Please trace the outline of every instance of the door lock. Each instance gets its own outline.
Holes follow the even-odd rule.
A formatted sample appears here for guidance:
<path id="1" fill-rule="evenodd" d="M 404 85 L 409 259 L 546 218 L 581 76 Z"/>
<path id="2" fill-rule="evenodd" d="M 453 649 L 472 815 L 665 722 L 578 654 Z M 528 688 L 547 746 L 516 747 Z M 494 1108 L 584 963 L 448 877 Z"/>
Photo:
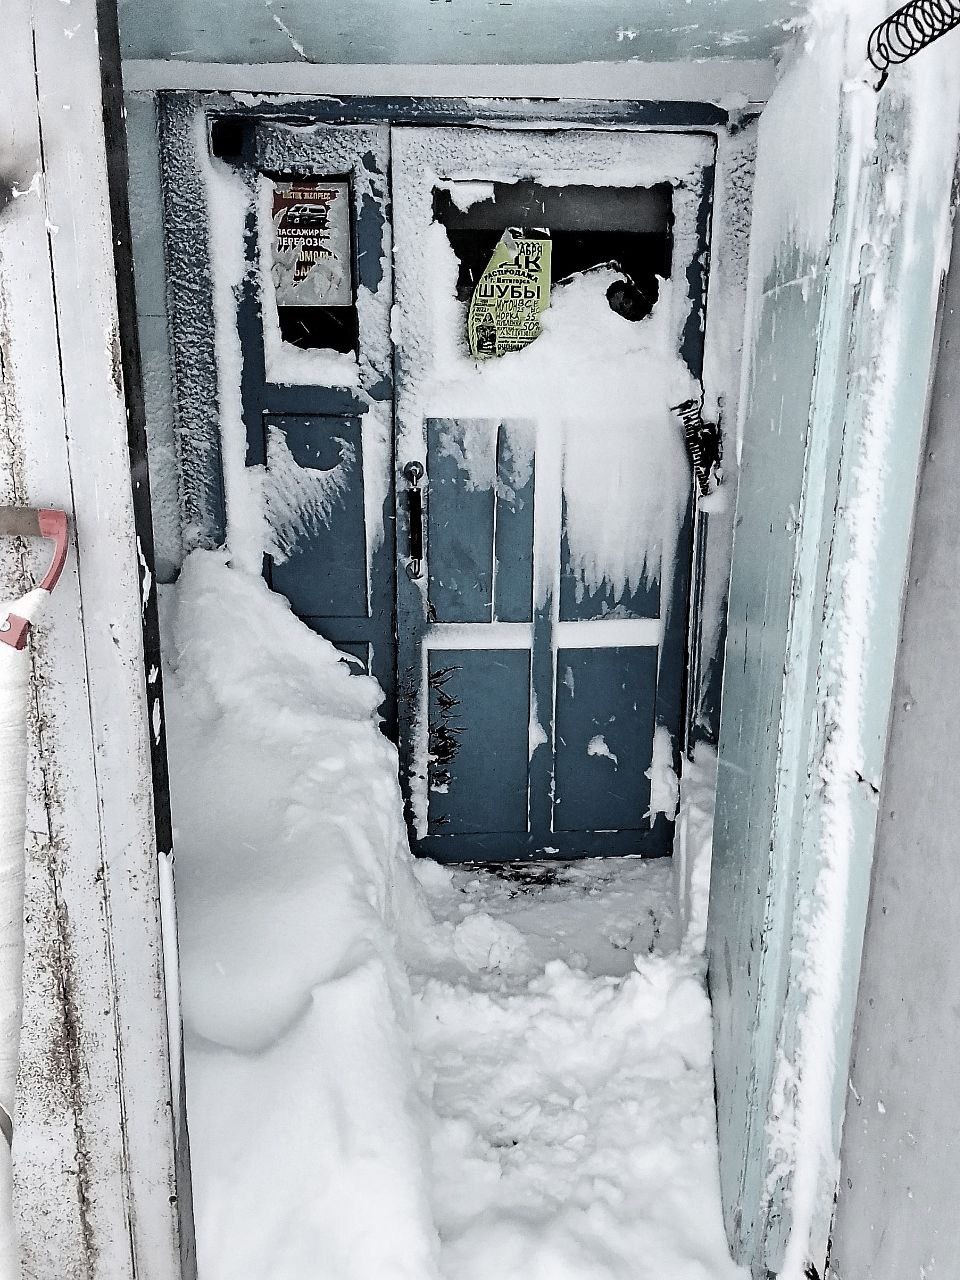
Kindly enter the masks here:
<path id="1" fill-rule="evenodd" d="M 406 568 L 408 576 L 412 579 L 418 579 L 422 576 L 423 556 L 423 493 L 421 482 L 424 476 L 424 467 L 419 461 L 413 460 L 405 464 L 402 473 L 407 483 L 408 545 L 408 562 Z"/>

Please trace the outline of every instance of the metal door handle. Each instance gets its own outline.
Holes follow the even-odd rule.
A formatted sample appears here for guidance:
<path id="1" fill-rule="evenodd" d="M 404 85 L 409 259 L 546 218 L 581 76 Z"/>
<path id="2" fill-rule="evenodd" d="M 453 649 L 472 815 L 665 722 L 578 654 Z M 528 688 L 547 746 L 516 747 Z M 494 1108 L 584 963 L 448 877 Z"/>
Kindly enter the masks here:
<path id="1" fill-rule="evenodd" d="M 61 576 L 67 554 L 69 530 L 68 518 L 63 511 L 49 508 L 4 507 L 0 508 L 0 536 L 40 537 L 51 540 L 55 544 L 51 562 L 38 588 L 48 592 L 52 591 Z M 25 647 L 31 624 L 29 620 L 11 612 L 0 621 L 0 641 L 20 651 Z"/>
<path id="2" fill-rule="evenodd" d="M 421 487 L 424 471 L 423 465 L 417 461 L 410 461 L 403 467 L 403 475 L 408 484 L 407 495 L 408 529 L 408 553 L 407 574 L 412 580 L 422 577 L 423 553 L 423 492 Z"/>

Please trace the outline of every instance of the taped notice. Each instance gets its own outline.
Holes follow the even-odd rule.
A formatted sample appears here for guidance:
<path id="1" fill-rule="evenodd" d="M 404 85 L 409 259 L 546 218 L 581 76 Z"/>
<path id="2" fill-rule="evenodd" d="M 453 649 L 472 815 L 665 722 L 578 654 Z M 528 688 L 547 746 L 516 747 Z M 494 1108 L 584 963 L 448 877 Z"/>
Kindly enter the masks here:
<path id="1" fill-rule="evenodd" d="M 549 305 L 551 273 L 551 239 L 544 236 L 527 237 L 520 232 L 507 229 L 501 237 L 488 264 L 475 287 L 468 311 L 468 334 L 471 353 L 478 358 L 501 356 L 507 352 L 521 350 L 541 334 L 540 315 Z"/>
<path id="2" fill-rule="evenodd" d="M 295 181 L 274 183 L 273 199 L 274 242 L 272 272 L 278 306 L 349 306 L 353 303 L 351 270 L 349 184 L 341 180 L 319 182 Z"/>

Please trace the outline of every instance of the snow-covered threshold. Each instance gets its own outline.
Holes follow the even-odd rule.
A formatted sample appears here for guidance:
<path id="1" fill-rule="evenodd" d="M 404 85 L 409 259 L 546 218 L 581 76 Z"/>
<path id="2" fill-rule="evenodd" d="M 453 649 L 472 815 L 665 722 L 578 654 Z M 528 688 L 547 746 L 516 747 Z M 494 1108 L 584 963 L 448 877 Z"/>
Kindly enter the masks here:
<path id="1" fill-rule="evenodd" d="M 728 1260 L 719 1204 L 709 1004 L 702 980 L 703 853 L 709 850 L 711 759 L 701 754 L 682 813 L 693 905 L 680 920 L 669 862 L 597 861 L 533 871 L 521 882 L 476 869 L 451 870 L 410 859 L 402 820 L 395 752 L 376 727 L 377 688 L 370 679 L 351 674 L 331 646 L 302 625 L 258 577 L 229 566 L 223 553 L 195 552 L 165 599 L 167 703 L 177 856 L 185 1047 L 201 1280 L 479 1280 L 536 1277 L 546 1280 L 718 1280 L 745 1275 Z"/>

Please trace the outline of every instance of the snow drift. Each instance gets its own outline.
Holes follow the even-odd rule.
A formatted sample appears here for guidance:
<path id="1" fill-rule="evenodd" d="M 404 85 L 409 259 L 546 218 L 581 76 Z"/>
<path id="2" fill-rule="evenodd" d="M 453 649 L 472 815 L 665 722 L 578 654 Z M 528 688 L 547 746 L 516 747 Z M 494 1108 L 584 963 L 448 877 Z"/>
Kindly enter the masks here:
<path id="1" fill-rule="evenodd" d="M 628 858 L 534 867 L 515 874 L 411 862 L 403 824 L 395 751 L 377 729 L 378 688 L 297 619 L 260 578 L 229 566 L 226 553 L 195 552 L 164 599 L 171 778 L 175 820 L 187 1086 L 201 1280 L 489 1280 L 661 1280 L 744 1280 L 727 1255 L 719 1204 L 709 1010 L 697 945 L 677 949 L 680 937 L 670 863 Z M 704 774 L 698 795 L 708 807 L 709 776 Z"/>
<path id="2" fill-rule="evenodd" d="M 261 579 L 229 568 L 222 553 L 195 552 L 166 596 L 166 702 L 176 849 L 185 1046 L 200 1270 L 205 1280 L 304 1280 L 321 1264 L 325 1280 L 428 1279 L 437 1274 L 411 1054 L 405 1036 L 410 991 L 390 939 L 429 920 L 410 870 L 393 749 L 377 729 L 378 686 L 350 672 L 330 644 L 308 631 Z"/>

